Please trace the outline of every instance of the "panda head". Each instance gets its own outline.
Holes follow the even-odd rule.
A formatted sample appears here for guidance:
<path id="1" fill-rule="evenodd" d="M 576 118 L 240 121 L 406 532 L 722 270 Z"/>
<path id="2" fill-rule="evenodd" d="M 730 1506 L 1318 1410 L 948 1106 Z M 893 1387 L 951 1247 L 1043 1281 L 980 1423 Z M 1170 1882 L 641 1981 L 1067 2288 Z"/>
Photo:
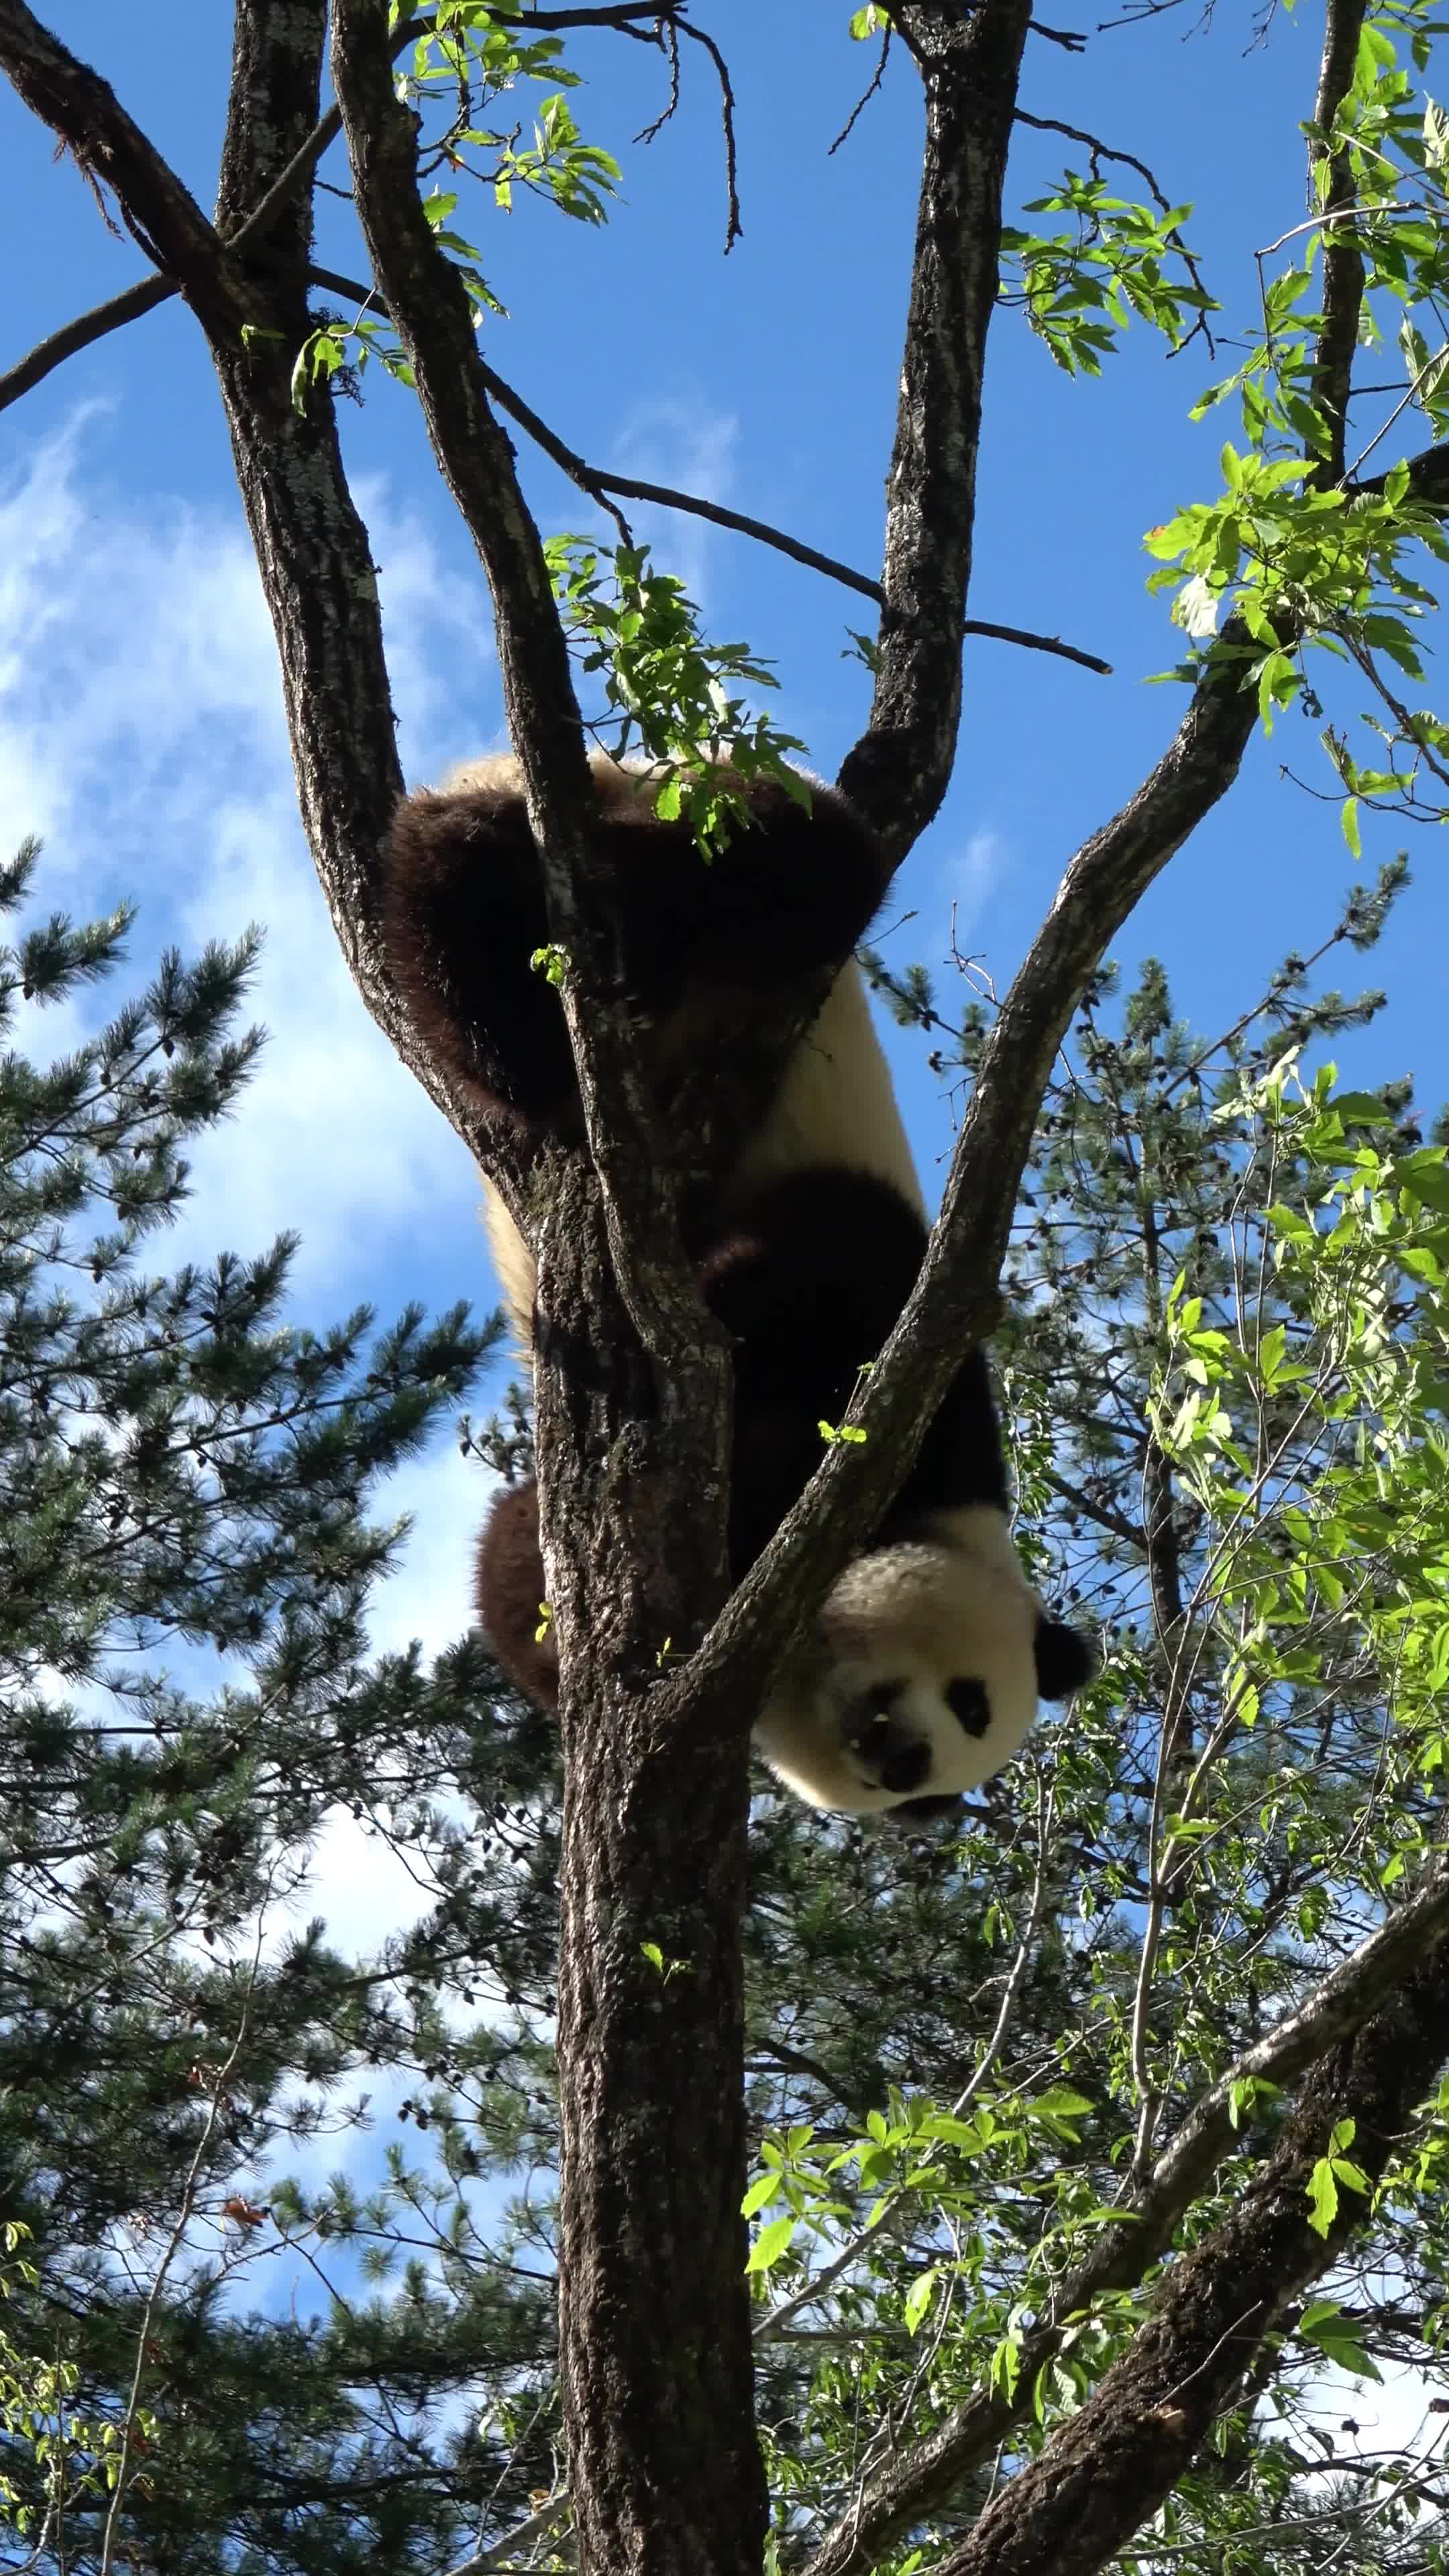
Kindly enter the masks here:
<path id="1" fill-rule="evenodd" d="M 1064 1699 L 1091 1676 L 1097 1658 L 1079 1632 L 1046 1616 L 1022 1568 L 1003 1513 L 987 1505 L 928 1515 L 908 1536 L 854 1559 L 833 1587 L 802 1649 L 773 1691 L 755 1733 L 758 1748 L 783 1782 L 811 1806 L 863 1814 L 896 1810 L 924 1816 L 946 1807 L 993 1775 L 1021 1745 L 1034 1719 L 1039 1697 Z"/>

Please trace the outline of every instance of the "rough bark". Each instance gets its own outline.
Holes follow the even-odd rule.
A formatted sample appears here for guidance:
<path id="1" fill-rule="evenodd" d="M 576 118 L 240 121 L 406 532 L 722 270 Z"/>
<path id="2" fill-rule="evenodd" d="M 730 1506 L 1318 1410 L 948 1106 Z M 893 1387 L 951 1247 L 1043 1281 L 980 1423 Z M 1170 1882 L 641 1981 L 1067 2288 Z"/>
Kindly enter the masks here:
<path id="1" fill-rule="evenodd" d="M 1250 2107 L 1234 2115 L 1235 2091 L 1252 2077 L 1283 2090 L 1312 2068 L 1338 2054 L 1392 1996 L 1449 1934 L 1449 1863 L 1439 1860 L 1418 1892 L 1317 1987 L 1307 2003 L 1276 2025 L 1199 2098 L 1147 2176 L 1124 2203 L 1121 2223 L 1101 2231 L 1087 2260 L 1062 2282 L 1047 2313 L 1027 2331 L 1021 2350 L 1017 2398 L 1010 2403 L 986 2388 L 953 2409 L 926 2439 L 901 2452 L 849 2509 L 808 2559 L 801 2576 L 862 2576 L 911 2529 L 944 2505 L 999 2447 L 1030 2407 L 1036 2378 L 1061 2347 L 1065 2323 L 1105 2293 L 1134 2287 L 1162 2256 L 1178 2223 L 1236 2140 L 1262 2116 Z"/>
<path id="2" fill-rule="evenodd" d="M 1323 306 L 1310 382 L 1310 398 L 1325 418 L 1327 445 L 1310 467 L 1309 483 L 1326 490 L 1342 480 L 1346 465 L 1345 436 L 1352 373 L 1366 278 L 1355 230 L 1356 193 L 1349 150 L 1330 154 L 1316 141 L 1310 153 L 1310 171 L 1327 156 L 1329 169 L 1322 248 Z M 1351 86 L 1367 0 L 1329 0 L 1313 121 L 1320 133 L 1330 129 L 1342 98 Z"/>
<path id="3" fill-rule="evenodd" d="M 750 2576 L 759 2565 L 768 2506 L 755 2430 L 742 2201 L 745 2172 L 741 1955 L 749 1711 L 734 1691 L 668 1719 L 654 1685 L 666 1646 L 686 1654 L 724 1594 L 729 1370 L 723 1339 L 702 1311 L 678 1246 L 672 1174 L 621 1007 L 611 928 L 582 862 L 590 788 L 567 658 L 539 541 L 488 396 L 467 301 L 418 208 L 413 121 L 394 102 L 383 21 L 363 0 L 337 0 L 333 61 L 361 219 L 378 280 L 413 369 L 434 450 L 479 551 L 493 594 L 506 706 L 541 854 L 551 933 L 571 960 L 565 991 L 590 1157 L 551 1152 L 528 1174 L 496 1161 L 531 1221 L 548 1335 L 534 1375 L 545 1567 L 560 1643 L 566 1777 L 559 1983 L 562 2378 L 573 2506 L 582 2567 L 679 2576 Z"/>
<path id="4" fill-rule="evenodd" d="M 319 392 L 299 414 L 292 402 L 291 366 L 310 330 L 306 273 L 312 226 L 310 189 L 302 189 L 255 244 L 229 258 L 246 294 L 250 318 L 275 336 L 244 341 L 234 329 L 208 334 L 230 431 L 237 477 L 277 641 L 302 817 L 344 953 L 370 1004 L 396 1038 L 403 1020 L 391 997 L 374 935 L 377 851 L 401 787 L 375 577 L 366 530 L 350 499 L 332 402 Z M 325 0 L 245 0 L 236 10 L 232 79 L 220 173 L 218 220 L 227 231 L 258 203 L 316 127 L 326 19 Z"/>
<path id="5" fill-rule="evenodd" d="M 1449 2051 L 1449 1945 L 1442 1941 L 1368 2023 L 1319 2062 L 1267 2161 L 1246 2185 L 1235 2208 L 1199 2247 L 1171 2268 L 1141 2329 L 1088 2402 L 989 2507 L 966 2543 L 939 2563 L 936 2576 L 1093 2576 L 1157 2510 L 1250 2370 L 1267 2334 L 1289 2302 L 1323 2274 L 1368 2212 L 1368 2198 L 1342 2187 L 1336 2219 L 1324 2236 L 1308 2226 L 1310 2176 L 1339 2121 L 1353 2120 L 1352 2159 L 1375 2184 Z"/>
<path id="6" fill-rule="evenodd" d="M 998 293 L 1002 195 L 1031 0 L 937 0 L 933 7 L 904 7 L 896 15 L 921 71 L 925 97 L 925 145 L 894 446 L 888 481 L 879 664 L 868 730 L 842 766 L 839 783 L 874 823 L 894 856 L 902 857 L 937 810 L 951 777 L 961 705 L 961 640 L 970 573 L 987 330 Z"/>

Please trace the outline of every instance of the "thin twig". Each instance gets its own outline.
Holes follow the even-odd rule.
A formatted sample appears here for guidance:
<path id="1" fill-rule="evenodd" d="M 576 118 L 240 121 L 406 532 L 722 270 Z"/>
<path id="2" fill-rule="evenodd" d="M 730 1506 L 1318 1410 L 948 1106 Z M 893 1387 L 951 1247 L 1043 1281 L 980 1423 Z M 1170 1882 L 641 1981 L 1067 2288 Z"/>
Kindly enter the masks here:
<path id="1" fill-rule="evenodd" d="M 872 79 L 856 103 L 846 123 L 829 147 L 827 157 L 833 156 L 846 141 L 866 106 L 881 86 L 888 60 L 893 29 L 888 19 L 884 26 L 879 56 Z"/>
<path id="2" fill-rule="evenodd" d="M 484 362 L 482 370 L 490 397 L 532 438 L 566 476 L 615 519 L 625 544 L 633 541 L 627 524 L 609 502 L 610 494 L 691 515 L 758 541 L 881 605 L 884 589 L 877 581 L 774 526 L 721 504 L 662 484 L 608 473 L 591 465 L 568 446 L 513 387 Z M 1055 638 L 992 621 L 964 619 L 961 632 L 1001 640 L 1068 659 L 1103 676 L 1111 676 L 1113 666 L 1100 657 Z M 313 267 L 307 273 L 313 282 L 365 305 L 381 319 L 389 318 L 375 291 L 335 270 Z"/>
<path id="3" fill-rule="evenodd" d="M 179 292 L 174 280 L 153 274 L 65 324 L 37 344 L 0 377 L 0 412 L 19 399 L 69 358 L 115 330 L 144 315 Z"/>
<path id="4" fill-rule="evenodd" d="M 1038 1779 L 1037 1862 L 1025 1926 L 1004 1989 L 995 2025 L 972 2075 L 950 2108 L 950 2117 L 961 2120 L 998 2059 L 1033 1950 L 1044 1908 L 1055 1811 L 1054 1791 L 1044 1793 Z M 854 2264 L 864 2250 L 896 2233 L 914 2206 L 914 2184 L 910 2192 L 902 2189 L 883 2217 L 876 2213 L 817 2274 L 760 2319 L 753 2332 L 756 2344 L 772 2339 L 799 2314 L 817 2303 Z M 933 2163 L 934 2146 L 916 2161 L 917 2176 Z"/>
<path id="5" fill-rule="evenodd" d="M 667 52 L 670 69 L 670 87 L 666 104 L 657 116 L 634 136 L 634 144 L 647 147 L 676 113 L 680 98 L 680 62 L 677 26 L 670 17 L 663 22 L 658 39 Z"/>
<path id="6" fill-rule="evenodd" d="M 724 252 L 726 256 L 742 234 L 738 189 L 737 151 L 734 121 L 735 101 L 727 65 L 718 46 L 710 36 L 681 17 L 670 22 L 680 32 L 702 45 L 713 61 L 720 84 L 722 123 L 726 153 L 728 216 Z"/>

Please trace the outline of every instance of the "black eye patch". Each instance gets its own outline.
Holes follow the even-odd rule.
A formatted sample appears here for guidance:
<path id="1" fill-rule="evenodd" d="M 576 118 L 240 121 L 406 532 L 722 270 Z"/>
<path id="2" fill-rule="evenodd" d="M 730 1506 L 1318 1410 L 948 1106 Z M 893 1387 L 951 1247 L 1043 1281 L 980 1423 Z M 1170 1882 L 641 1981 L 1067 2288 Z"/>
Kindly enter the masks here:
<path id="1" fill-rule="evenodd" d="M 944 1694 L 947 1706 L 965 1733 L 974 1738 L 984 1737 L 990 1728 L 991 1708 L 987 1688 L 980 1680 L 971 1678 L 954 1678 L 947 1684 Z"/>

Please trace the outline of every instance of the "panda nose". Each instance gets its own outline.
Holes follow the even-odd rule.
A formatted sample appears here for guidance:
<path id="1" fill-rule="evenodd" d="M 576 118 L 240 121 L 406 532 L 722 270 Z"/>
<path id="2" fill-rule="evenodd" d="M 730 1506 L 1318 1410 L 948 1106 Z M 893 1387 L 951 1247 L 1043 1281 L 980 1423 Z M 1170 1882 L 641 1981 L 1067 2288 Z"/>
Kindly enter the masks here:
<path id="1" fill-rule="evenodd" d="M 873 1781 L 889 1792 L 903 1794 L 920 1787 L 929 1774 L 932 1756 L 930 1744 L 895 1717 L 893 1708 L 906 1688 L 904 1681 L 873 1684 L 848 1713 L 843 1731 L 844 1739 Z"/>
<path id="2" fill-rule="evenodd" d="M 873 1743 L 868 1748 L 882 1788 L 895 1793 L 906 1793 L 918 1789 L 929 1775 L 931 1764 L 931 1746 L 918 1736 L 911 1736 L 888 1720 L 887 1725 L 891 1740 L 878 1757 Z"/>

